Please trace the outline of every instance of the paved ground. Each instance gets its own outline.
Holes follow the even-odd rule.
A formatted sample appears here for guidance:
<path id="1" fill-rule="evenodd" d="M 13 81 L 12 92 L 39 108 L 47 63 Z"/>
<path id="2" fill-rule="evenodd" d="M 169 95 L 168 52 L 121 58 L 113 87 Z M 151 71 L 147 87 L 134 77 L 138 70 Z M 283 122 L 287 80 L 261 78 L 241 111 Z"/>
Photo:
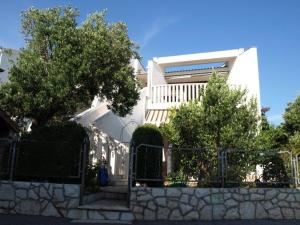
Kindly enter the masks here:
<path id="1" fill-rule="evenodd" d="M 175 222 L 157 221 L 149 222 L 143 221 L 139 222 L 135 222 L 134 225 L 226 225 L 282 225 L 300 225 L 300 220 L 228 220 L 224 221 L 205 221 L 189 222 L 185 221 L 181 222 Z M 0 215 L 0 225 L 96 225 L 94 224 L 90 224 L 86 223 L 82 224 L 78 223 L 70 223 L 70 220 L 66 219 L 50 217 L 32 216 L 10 215 Z"/>
<path id="2" fill-rule="evenodd" d="M 281 225 L 279 224 L 286 225 L 300 225 L 300 220 L 228 220 L 222 221 L 205 221 L 189 222 L 185 221 L 181 222 L 177 222 L 155 221 L 151 222 L 145 221 L 135 222 L 134 225 Z M 70 220 L 66 219 L 51 217 L 33 216 L 11 215 L 0 215 L 0 225 L 92 225 L 87 223 L 82 224 L 78 223 L 70 223 Z M 96 224 L 91 224 L 94 225 Z"/>

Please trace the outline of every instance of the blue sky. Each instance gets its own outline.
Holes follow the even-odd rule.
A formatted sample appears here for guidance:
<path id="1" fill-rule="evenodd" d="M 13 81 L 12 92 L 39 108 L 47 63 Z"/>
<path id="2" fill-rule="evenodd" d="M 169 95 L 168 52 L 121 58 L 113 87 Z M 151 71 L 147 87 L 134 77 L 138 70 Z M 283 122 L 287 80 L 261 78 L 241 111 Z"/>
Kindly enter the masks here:
<path id="1" fill-rule="evenodd" d="M 131 39 L 140 45 L 139 51 L 145 65 L 147 60 L 155 56 L 163 56 L 229 49 L 256 46 L 258 50 L 260 75 L 260 84 L 262 105 L 271 107 L 271 111 L 268 113 L 270 121 L 278 125 L 282 120 L 281 116 L 288 102 L 293 101 L 300 92 L 300 42 L 300 0 L 294 0 L 285 1 L 281 0 L 206 0 L 188 0 L 184 1 L 158 0 L 147 1 L 143 0 L 110 0 L 60 1 L 50 0 L 46 1 L 22 0 L 2 0 L 1 4 L 0 23 L 0 46 L 15 48 L 22 47 L 24 43 L 20 30 L 20 12 L 31 6 L 42 8 L 57 6 L 71 5 L 79 9 L 81 14 L 79 22 L 84 19 L 87 14 L 104 9 L 108 9 L 107 18 L 110 22 L 123 21 L 127 23 Z"/>

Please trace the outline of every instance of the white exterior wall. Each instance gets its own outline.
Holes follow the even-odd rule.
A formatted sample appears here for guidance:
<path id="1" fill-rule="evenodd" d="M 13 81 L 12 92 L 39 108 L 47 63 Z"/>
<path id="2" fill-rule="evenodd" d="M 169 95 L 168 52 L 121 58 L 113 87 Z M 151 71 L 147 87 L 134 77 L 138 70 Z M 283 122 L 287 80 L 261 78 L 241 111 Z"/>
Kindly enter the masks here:
<path id="1" fill-rule="evenodd" d="M 257 53 L 257 49 L 253 47 L 254 48 L 250 48 L 239 55 L 234 61 L 230 62 L 230 66 L 229 64 L 231 70 L 228 79 L 228 84 L 245 89 L 248 91 L 247 95 L 249 99 L 253 97 L 257 98 L 257 104 L 259 112 L 261 107 L 260 102 L 260 98 L 259 75 L 258 64 Z"/>
<path id="2" fill-rule="evenodd" d="M 17 50 L 10 50 L 12 51 L 11 53 L 13 54 L 9 55 L 5 52 L 5 49 L 0 49 L 0 68 L 4 69 L 4 72 L 0 72 L 0 84 L 8 81 L 9 72 L 8 74 L 10 67 L 11 69 L 12 63 L 9 61 L 11 60 L 15 62 L 17 58 L 18 52 Z"/>
<path id="3" fill-rule="evenodd" d="M 150 79 L 150 82 L 151 86 L 154 85 L 166 84 L 165 77 L 164 79 L 164 74 L 162 68 L 154 61 L 156 60 L 150 60 L 148 63 L 148 75 Z"/>
<path id="4" fill-rule="evenodd" d="M 132 114 L 128 115 L 125 117 L 120 117 L 116 115 L 109 110 L 105 113 L 92 121 L 91 122 L 96 127 L 103 132 L 107 134 L 111 137 L 121 142 L 130 142 L 132 134 L 134 130 L 138 125 L 143 124 L 145 113 L 145 104 L 147 88 L 145 88 L 140 91 L 140 99 L 137 104 L 133 109 Z M 81 124 L 86 118 L 82 117 L 79 121 Z M 89 124 L 83 124 L 86 126 Z"/>

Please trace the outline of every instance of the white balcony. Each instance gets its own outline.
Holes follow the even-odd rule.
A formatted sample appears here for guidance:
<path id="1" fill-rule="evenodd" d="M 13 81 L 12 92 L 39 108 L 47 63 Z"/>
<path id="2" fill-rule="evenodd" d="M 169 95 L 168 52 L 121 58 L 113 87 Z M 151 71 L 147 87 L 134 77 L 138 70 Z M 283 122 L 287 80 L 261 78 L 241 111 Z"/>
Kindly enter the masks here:
<path id="1" fill-rule="evenodd" d="M 206 84 L 207 83 L 182 83 L 178 84 L 172 84 L 156 85 L 151 87 L 150 95 L 150 99 L 149 99 L 147 108 L 150 109 L 167 109 L 172 107 L 176 107 L 183 103 L 193 100 L 199 99 L 199 96 L 201 88 L 205 88 Z"/>

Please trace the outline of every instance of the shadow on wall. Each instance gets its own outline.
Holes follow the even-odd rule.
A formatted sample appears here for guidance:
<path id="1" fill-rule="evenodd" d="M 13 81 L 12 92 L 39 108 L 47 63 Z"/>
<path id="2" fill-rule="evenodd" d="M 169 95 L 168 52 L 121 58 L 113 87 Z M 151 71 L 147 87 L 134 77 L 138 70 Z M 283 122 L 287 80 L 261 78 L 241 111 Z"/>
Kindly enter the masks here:
<path id="1" fill-rule="evenodd" d="M 129 144 L 125 144 L 118 141 L 111 137 L 107 134 L 101 131 L 95 126 L 90 126 L 88 133 L 89 133 L 90 143 L 90 151 L 89 162 L 93 165 L 98 163 L 101 165 L 107 165 L 108 171 L 110 175 L 115 176 L 121 176 L 128 177 L 129 149 Z"/>

